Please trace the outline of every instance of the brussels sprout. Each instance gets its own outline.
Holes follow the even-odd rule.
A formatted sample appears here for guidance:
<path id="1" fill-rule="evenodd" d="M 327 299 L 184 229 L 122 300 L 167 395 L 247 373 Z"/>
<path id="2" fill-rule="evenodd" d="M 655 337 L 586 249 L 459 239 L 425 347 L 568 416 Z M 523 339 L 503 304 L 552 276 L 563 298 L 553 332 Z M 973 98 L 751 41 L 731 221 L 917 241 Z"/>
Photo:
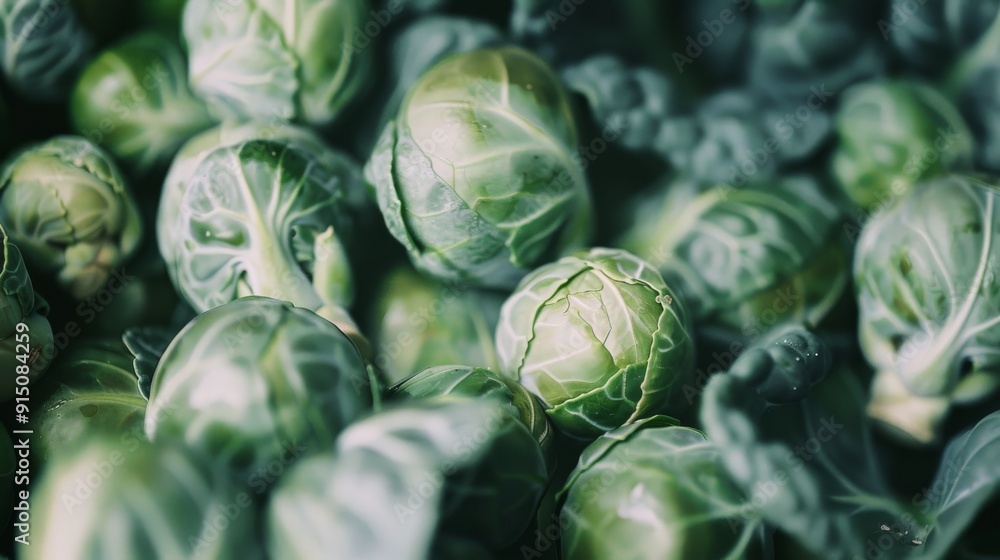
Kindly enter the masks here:
<path id="1" fill-rule="evenodd" d="M 268 548 L 273 558 L 329 558 L 333 560 L 426 560 L 431 549 L 439 518 L 450 508 L 444 501 L 447 490 L 445 476 L 477 464 L 501 432 L 488 429 L 502 412 L 491 402 L 457 397 L 452 400 L 436 400 L 415 402 L 385 410 L 349 426 L 339 437 L 335 448 L 301 459 L 278 481 L 269 498 L 267 508 Z"/>
<path id="2" fill-rule="evenodd" d="M 502 547 L 513 543 L 524 531 L 531 521 L 548 482 L 546 456 L 551 447 L 553 434 L 541 406 L 525 388 L 486 369 L 463 366 L 443 366 L 425 369 L 392 388 L 391 397 L 426 399 L 460 397 L 495 400 L 501 404 L 504 413 L 490 427 L 496 434 L 483 459 L 473 468 L 453 475 L 450 492 L 446 492 L 444 504 L 455 504 L 447 509 L 441 522 L 443 531 L 480 540 L 492 547 Z"/>
<path id="3" fill-rule="evenodd" d="M 660 412 L 673 411 L 679 405 L 680 387 L 693 370 L 694 346 L 686 308 L 652 265 L 625 251 L 595 247 L 541 267 L 524 278 L 502 308 L 495 339 L 503 373 L 515 379 L 540 398 L 555 426 L 577 439 L 592 439 L 611 429 Z"/>
<path id="4" fill-rule="evenodd" d="M 562 493 L 564 528 L 561 542 L 563 557 L 578 560 L 617 558 L 627 557 L 631 560 L 666 560 L 696 558 L 746 558 L 755 524 L 747 524 L 740 530 L 734 530 L 733 519 L 740 519 L 741 510 L 752 507 L 726 473 L 718 450 L 697 430 L 673 425 L 661 417 L 652 417 L 611 431 L 586 448 Z"/>
<path id="5" fill-rule="evenodd" d="M 602 139 L 619 142 L 628 150 L 639 151 L 650 149 L 664 152 L 664 144 L 672 141 L 668 121 L 683 108 L 683 98 L 677 84 L 662 73 L 650 68 L 631 68 L 621 58 L 608 54 L 600 54 L 561 70 L 561 76 L 569 89 L 583 96 L 587 100 L 593 121 L 600 127 L 605 127 L 609 134 Z"/>
<path id="6" fill-rule="evenodd" d="M 161 358 L 154 373 L 148 408 L 170 412 L 146 417 L 145 427 L 148 438 L 155 443 L 177 441 L 208 453 L 239 473 L 265 467 L 288 448 L 330 445 L 343 427 L 371 409 L 373 396 L 366 368 L 358 349 L 337 327 L 310 311 L 265 297 L 244 297 L 215 308 L 198 316 L 178 333 Z"/>
<path id="7" fill-rule="evenodd" d="M 0 271 L 0 365 L 7 374 L 0 388 L 0 403 L 14 397 L 17 377 L 27 375 L 30 384 L 45 372 L 49 365 L 41 350 L 53 342 L 52 328 L 46 317 L 49 311 L 48 304 L 34 292 L 31 281 L 18 248 L 10 242 L 4 227 L 0 223 L 0 236 L 2 240 L 2 267 Z"/>
<path id="8" fill-rule="evenodd" d="M 686 177 L 707 183 L 725 183 L 740 187 L 751 179 L 759 180 L 772 176 L 814 155 L 828 138 L 833 129 L 831 117 L 820 107 L 811 110 L 807 117 L 793 116 L 797 105 L 768 99 L 751 90 L 733 89 L 719 92 L 700 103 L 691 114 L 675 116 L 666 120 L 656 137 L 656 147 L 669 161 L 676 171 Z M 815 97 L 815 102 L 829 102 L 824 92 Z"/>
<path id="9" fill-rule="evenodd" d="M 355 227 L 349 196 L 350 174 L 343 174 L 344 168 L 332 168 L 306 150 L 278 141 L 253 140 L 217 149 L 206 155 L 186 182 L 182 198 L 169 198 L 163 202 L 175 208 L 159 210 L 175 217 L 173 224 L 160 224 L 169 236 L 160 242 L 173 244 L 178 249 L 165 256 L 173 283 L 192 306 L 203 311 L 242 296 L 257 295 L 279 298 L 312 310 L 349 305 L 353 298 L 353 281 L 346 251 Z"/>
<path id="10" fill-rule="evenodd" d="M 114 156 L 140 172 L 146 171 L 153 166 L 168 163 L 183 142 L 196 133 L 211 126 L 212 122 L 204 106 L 188 89 L 184 56 L 177 44 L 162 35 L 144 32 L 129 37 L 102 52 L 89 62 L 77 82 L 71 99 L 70 110 L 73 123 L 78 132 L 109 150 Z"/>
<path id="11" fill-rule="evenodd" d="M 856 204 L 868 209 L 876 204 L 905 194 L 914 183 L 954 169 L 967 169 L 971 167 L 974 153 L 972 137 L 956 108 L 932 87 L 917 82 L 883 81 L 862 84 L 852 88 L 845 93 L 836 118 L 839 141 L 831 161 L 832 173 L 841 188 Z"/>
<path id="12" fill-rule="evenodd" d="M 220 118 L 248 119 L 273 117 L 316 125 L 325 125 L 334 119 L 366 89 L 373 61 L 371 49 L 357 48 L 354 41 L 369 3 L 364 0 L 305 0 L 291 4 L 280 0 L 188 0 L 184 10 L 182 28 L 189 55 L 189 73 L 191 86 Z"/>
<path id="13" fill-rule="evenodd" d="M 813 178 L 794 174 L 772 181 L 756 181 L 738 189 L 726 185 L 707 190 L 692 181 L 676 180 L 658 193 L 659 200 L 639 202 L 633 228 L 623 238 L 620 246 L 655 264 L 692 312 L 695 325 L 708 337 L 729 342 L 736 338 L 755 338 L 769 329 L 791 322 L 819 323 L 833 307 L 847 285 L 849 256 L 836 227 L 840 211 Z"/>
<path id="14" fill-rule="evenodd" d="M 955 174 L 915 185 L 910 195 L 869 221 L 860 236 L 854 263 L 855 284 L 859 308 L 859 338 L 864 356 L 877 369 L 868 414 L 918 443 L 932 443 L 939 437 L 944 419 L 951 407 L 981 401 L 995 394 L 1000 385 L 1000 283 L 997 278 L 998 254 L 994 245 L 1000 237 L 1000 191 L 995 183 Z"/>
<path id="15" fill-rule="evenodd" d="M 120 340 L 105 338 L 75 341 L 59 354 L 46 376 L 32 392 L 33 411 L 32 428 L 34 433 L 32 455 L 44 463 L 48 463 L 77 442 L 101 434 L 117 440 L 119 445 L 134 449 L 140 441 L 145 441 L 144 425 L 147 403 L 139 392 L 137 378 L 132 369 L 132 357 Z M 155 409 L 153 416 L 159 417 L 170 411 Z"/>
<path id="16" fill-rule="evenodd" d="M 77 75 L 89 57 L 93 41 L 79 22 L 75 12 L 66 0 L 0 0 L 0 66 L 8 82 L 23 96 L 29 99 L 49 103 L 62 101 L 68 94 Z"/>
<path id="17" fill-rule="evenodd" d="M 260 545 L 252 535 L 256 534 L 256 515 L 248 495 L 235 489 L 218 466 L 197 455 L 169 446 L 153 446 L 143 443 L 125 447 L 101 436 L 92 436 L 74 448 L 64 451 L 43 475 L 38 491 L 33 491 L 31 545 L 22 547 L 20 556 L 26 560 L 61 558 L 76 560 L 95 560 L 119 557 L 136 558 L 185 558 L 196 560 L 239 558 L 260 559 Z"/>
<path id="18" fill-rule="evenodd" d="M 374 320 L 375 363 L 390 382 L 396 382 L 428 367 L 455 364 L 466 364 L 500 371 L 494 343 L 495 328 L 504 296 L 500 293 L 434 281 L 418 274 L 407 267 L 401 267 L 391 273 L 385 281 L 378 297 Z"/>
<path id="19" fill-rule="evenodd" d="M 491 24 L 470 18 L 437 14 L 419 18 L 410 23 L 397 35 L 392 38 L 388 48 L 388 62 L 383 69 L 387 76 L 380 78 L 390 85 L 377 103 L 368 102 L 370 106 L 377 107 L 378 125 L 374 131 L 363 128 L 357 132 L 364 138 L 359 143 L 364 153 L 370 153 L 379 133 L 398 111 L 400 104 L 411 86 L 425 72 L 437 62 L 449 55 L 470 51 L 503 42 L 502 32 Z M 410 0 L 408 8 L 412 8 L 414 0 Z"/>
<path id="20" fill-rule="evenodd" d="M 357 163 L 347 156 L 328 147 L 320 137 L 309 129 L 292 125 L 278 121 L 226 122 L 193 137 L 181 147 L 171 164 L 163 186 L 157 217 L 157 240 L 161 254 L 169 261 L 174 248 L 172 232 L 176 226 L 181 208 L 180 201 L 183 197 L 188 183 L 205 157 L 218 148 L 234 146 L 247 141 L 258 139 L 272 140 L 292 144 L 308 152 L 322 163 L 324 167 L 335 170 L 343 178 L 344 186 L 352 203 L 359 207 L 355 212 L 360 214 L 367 201 Z"/>
<path id="21" fill-rule="evenodd" d="M 585 178 L 575 153 L 576 132 L 566 95 L 553 71 L 538 57 L 517 47 L 478 50 L 448 57 L 427 71 L 410 89 L 395 120 L 387 125 L 366 168 L 366 177 L 374 186 L 381 211 L 391 234 L 404 245 L 417 268 L 435 277 L 489 287 L 510 288 L 529 270 L 586 241 L 589 235 L 590 201 Z"/>
<path id="22" fill-rule="evenodd" d="M 886 66 L 885 49 L 880 48 L 884 41 L 874 24 L 879 3 L 872 3 L 865 0 L 756 0 L 757 19 L 750 37 L 750 58 L 747 64 L 749 81 L 752 86 L 772 97 L 790 99 L 803 104 L 818 87 L 837 93 L 853 84 L 881 74 Z"/>
<path id="23" fill-rule="evenodd" d="M 140 244 L 143 226 L 136 204 L 115 163 L 103 150 L 84 138 L 72 136 L 60 136 L 28 148 L 10 158 L 0 173 L 0 222 L 4 223 L 12 240 L 20 247 L 29 266 L 45 274 L 55 276 L 59 284 L 75 299 L 81 300 L 96 293 L 128 262 Z"/>

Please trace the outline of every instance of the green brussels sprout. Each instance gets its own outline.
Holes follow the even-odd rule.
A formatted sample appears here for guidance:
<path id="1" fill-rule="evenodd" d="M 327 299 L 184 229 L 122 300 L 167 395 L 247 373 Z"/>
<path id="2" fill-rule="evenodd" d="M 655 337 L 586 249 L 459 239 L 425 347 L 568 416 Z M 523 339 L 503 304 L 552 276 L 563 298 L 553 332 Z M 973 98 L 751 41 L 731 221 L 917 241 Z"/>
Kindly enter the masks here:
<path id="1" fill-rule="evenodd" d="M 741 532 L 734 529 L 732 523 L 749 504 L 737 486 L 729 479 L 719 452 L 701 431 L 673 425 L 662 417 L 652 417 L 616 429 L 601 437 L 585 449 L 561 494 L 563 529 L 561 543 L 563 557 L 578 560 L 602 560 L 610 558 L 628 558 L 632 560 L 677 560 L 693 558 L 744 558 L 752 542 L 747 531 L 754 526 L 748 523 Z"/>
<path id="2" fill-rule="evenodd" d="M 47 103 L 61 102 L 68 95 L 75 79 L 89 57 L 93 41 L 79 21 L 75 12 L 66 0 L 0 0 L 0 68 L 7 80 L 19 94 L 26 98 Z"/>
<path id="3" fill-rule="evenodd" d="M 502 547 L 513 543 L 525 530 L 531 521 L 548 483 L 547 455 L 551 449 L 553 434 L 540 403 L 524 387 L 486 369 L 463 366 L 440 366 L 421 371 L 393 387 L 389 396 L 399 398 L 436 399 L 458 397 L 496 400 L 504 413 L 491 428 L 498 433 L 483 460 L 467 471 L 454 474 L 451 488 L 458 488 L 446 493 L 443 503 L 455 505 L 446 508 L 441 524 L 445 532 L 481 540 L 490 547 Z"/>
<path id="4" fill-rule="evenodd" d="M 499 371 L 499 364 L 494 344 L 495 329 L 504 297 L 501 293 L 482 290 L 456 284 L 438 282 L 418 274 L 408 267 L 400 267 L 389 274 L 380 290 L 374 314 L 374 363 L 390 382 L 396 382 L 429 367 L 453 364 L 466 364 Z"/>
<path id="5" fill-rule="evenodd" d="M 843 191 L 859 206 L 869 209 L 876 204 L 904 195 L 913 184 L 954 169 L 967 169 L 971 167 L 974 155 L 972 136 L 957 109 L 931 86 L 915 82 L 883 81 L 866 83 L 853 87 L 844 94 L 836 119 L 839 140 L 831 162 L 832 174 Z"/>
<path id="6" fill-rule="evenodd" d="M 142 236 L 143 226 L 137 206 L 117 166 L 106 152 L 81 136 L 60 136 L 28 148 L 11 157 L 0 172 L 0 222 L 4 223 L 11 238 L 21 248 L 28 266 L 53 277 L 77 301 L 93 295 L 108 283 L 109 279 L 128 262 L 139 246 Z"/>
<path id="7" fill-rule="evenodd" d="M 333 158 L 322 158 L 296 144 L 269 140 L 251 140 L 214 149 L 201 159 L 179 192 L 165 192 L 158 216 L 161 246 L 174 245 L 174 249 L 163 252 L 171 279 L 184 298 L 200 312 L 243 296 L 260 295 L 282 299 L 329 316 L 326 310 L 349 305 L 353 298 L 353 281 L 347 252 L 357 225 L 351 190 L 357 170 L 342 158 L 335 167 L 327 164 Z M 173 188 L 168 178 L 167 189 Z"/>
<path id="8" fill-rule="evenodd" d="M 541 400 L 555 426 L 576 439 L 592 439 L 619 426 L 657 413 L 677 411 L 682 383 L 693 372 L 694 344 L 685 301 L 679 299 L 652 265 L 623 250 L 596 248 L 544 265 L 524 278 L 502 307 L 495 340 L 503 373 L 518 381 Z"/>
<path id="9" fill-rule="evenodd" d="M 272 558 L 328 558 L 332 560 L 427 560 L 434 544 L 439 520 L 449 508 L 445 496 L 448 491 L 446 476 L 470 467 L 481 461 L 493 442 L 502 432 L 488 429 L 502 413 L 492 401 L 457 397 L 410 402 L 383 410 L 346 428 L 332 448 L 297 461 L 277 482 L 267 502 L 267 544 Z"/>
<path id="10" fill-rule="evenodd" d="M 438 62 L 412 85 L 395 119 L 387 125 L 366 168 L 366 177 L 376 191 L 378 203 L 390 233 L 405 247 L 417 268 L 435 277 L 488 287 L 511 288 L 531 269 L 585 243 L 589 236 L 591 209 L 586 179 L 576 153 L 577 135 L 566 94 L 552 70 L 538 57 L 520 48 L 506 47 L 456 54 Z"/>
<path id="11" fill-rule="evenodd" d="M 139 392 L 138 379 L 132 368 L 133 357 L 121 341 L 113 338 L 99 338 L 75 341 L 60 353 L 45 377 L 32 392 L 33 409 L 32 428 L 34 433 L 32 455 L 44 463 L 49 463 L 69 447 L 96 434 L 102 434 L 118 440 L 119 445 L 134 449 L 141 441 L 145 441 L 144 418 L 147 412 L 147 402 Z M 160 416 L 167 411 L 156 410 L 154 416 Z"/>
<path id="12" fill-rule="evenodd" d="M 789 175 L 780 179 L 752 182 L 738 189 L 727 185 L 706 189 L 695 182 L 682 179 L 672 182 L 654 195 L 654 201 L 640 200 L 633 227 L 621 238 L 620 245 L 656 266 L 692 312 L 694 323 L 707 341 L 751 340 L 778 326 L 794 322 L 819 323 L 832 310 L 848 284 L 849 253 L 844 238 L 839 236 L 840 210 L 815 180 L 807 176 Z"/>
<path id="13" fill-rule="evenodd" d="M 189 55 L 189 78 L 192 89 L 203 97 L 220 119 L 278 118 L 319 126 L 328 124 L 366 89 L 373 64 L 373 50 L 354 46 L 369 5 L 366 0 L 306 0 L 289 4 L 282 0 L 189 0 L 184 8 L 182 29 Z"/>
<path id="14" fill-rule="evenodd" d="M 181 207 L 179 201 L 183 198 L 186 186 L 205 157 L 218 148 L 237 145 L 250 140 L 261 139 L 280 141 L 294 145 L 307 151 L 322 162 L 325 167 L 336 170 L 344 179 L 350 200 L 360 208 L 368 203 L 357 163 L 342 153 L 328 147 L 318 135 L 309 129 L 279 121 L 225 122 L 193 137 L 181 147 L 172 162 L 164 182 L 157 217 L 157 241 L 161 254 L 169 261 L 174 248 L 172 233 L 176 225 Z"/>
<path id="15" fill-rule="evenodd" d="M 261 544 L 255 539 L 257 515 L 248 494 L 237 490 L 227 478 L 228 473 L 203 457 L 172 446 L 153 446 L 145 443 L 126 448 L 103 436 L 90 436 L 79 445 L 64 451 L 43 475 L 37 491 L 33 491 L 31 544 L 22 548 L 20 557 L 29 560 L 64 558 L 72 560 L 101 560 L 111 558 L 185 558 L 193 560 L 218 560 L 232 558 L 260 559 Z"/>
<path id="16" fill-rule="evenodd" d="M 178 44 L 162 35 L 143 31 L 128 37 L 102 52 L 91 60 L 78 79 L 70 103 L 70 114 L 76 131 L 105 148 L 117 158 L 139 172 L 145 172 L 154 166 L 168 163 L 181 145 L 196 133 L 210 127 L 213 123 L 203 104 L 189 91 L 184 56 Z"/>
<path id="17" fill-rule="evenodd" d="M 853 269 L 859 309 L 859 335 L 862 352 L 876 370 L 868 412 L 882 426 L 912 442 L 928 444 L 938 440 L 946 417 L 953 406 L 984 401 L 996 393 L 1000 385 L 1000 286 L 997 275 L 999 254 L 994 245 L 1000 238 L 1000 187 L 994 182 L 956 174 L 916 184 L 908 197 L 872 218 L 866 225 L 859 238 Z"/>
<path id="18" fill-rule="evenodd" d="M 210 454 L 239 473 L 264 468 L 289 448 L 331 445 L 339 430 L 372 408 L 373 396 L 366 366 L 357 348 L 345 334 L 328 321 L 310 311 L 273 299 L 253 296 L 238 299 L 199 315 L 179 332 L 156 364 L 148 407 L 165 413 L 145 416 L 146 436 L 154 443 L 176 441 Z"/>
<path id="19" fill-rule="evenodd" d="M 0 388 L 0 402 L 11 399 L 16 393 L 17 378 L 26 374 L 29 384 L 39 378 L 48 368 L 48 360 L 42 355 L 42 349 L 52 344 L 53 336 L 51 325 L 46 317 L 49 310 L 47 302 L 35 293 L 19 249 L 9 241 L 5 228 L 0 223 L 0 236 L 2 240 L 2 267 L 0 271 L 0 365 L 7 374 Z"/>

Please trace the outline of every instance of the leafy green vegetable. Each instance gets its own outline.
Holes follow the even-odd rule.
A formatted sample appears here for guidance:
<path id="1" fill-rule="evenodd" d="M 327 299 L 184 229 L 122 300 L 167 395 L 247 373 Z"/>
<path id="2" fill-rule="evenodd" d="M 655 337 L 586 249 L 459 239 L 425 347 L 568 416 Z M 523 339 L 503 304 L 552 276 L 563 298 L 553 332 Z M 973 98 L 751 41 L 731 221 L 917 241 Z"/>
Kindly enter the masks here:
<path id="1" fill-rule="evenodd" d="M 159 242 L 179 249 L 163 252 L 173 282 L 185 299 L 201 312 L 242 296 L 257 295 L 279 298 L 328 316 L 326 309 L 349 305 L 354 296 L 354 285 L 347 252 L 356 224 L 351 195 L 357 170 L 343 157 L 337 166 L 328 165 L 333 158 L 322 159 L 295 144 L 272 140 L 249 140 L 237 144 L 219 147 L 204 156 L 177 193 L 164 193 L 159 219 L 159 232 L 167 234 Z"/>
<path id="2" fill-rule="evenodd" d="M 187 73 L 184 56 L 178 45 L 163 35 L 155 33 L 139 33 L 131 36 L 103 51 L 90 61 L 77 82 L 70 103 L 71 116 L 77 132 L 109 150 L 118 159 L 139 171 L 145 171 L 153 166 L 168 163 L 182 144 L 193 135 L 211 126 L 212 122 L 204 106 L 189 90 L 186 79 Z"/>
<path id="3" fill-rule="evenodd" d="M 35 293 L 21 254 L 17 247 L 9 241 L 5 228 L 0 223 L 0 236 L 2 240 L 2 267 L 0 271 L 0 365 L 8 374 L 0 387 L 0 401 L 10 400 L 15 394 L 17 385 L 16 378 L 26 374 L 30 384 L 46 371 L 50 362 L 43 354 L 42 349 L 52 344 L 52 328 L 46 317 L 49 311 L 48 303 Z"/>
<path id="4" fill-rule="evenodd" d="M 956 108 L 932 87 L 919 82 L 883 81 L 863 83 L 850 89 L 844 95 L 837 116 L 838 144 L 831 161 L 831 170 L 840 187 L 857 204 L 868 210 L 877 203 L 888 204 L 907 193 L 913 184 L 951 170 L 969 169 L 973 159 L 973 143 L 971 135 Z"/>
<path id="5" fill-rule="evenodd" d="M 389 409 L 360 421 L 347 428 L 338 439 L 335 447 L 298 461 L 289 473 L 278 481 L 269 501 L 267 511 L 269 550 L 272 556 L 318 557 L 349 560 L 422 560 L 428 558 L 438 521 L 449 506 L 445 502 L 446 476 L 480 460 L 499 433 L 486 429 L 499 410 L 487 402 L 459 398 L 452 401 L 417 401 Z"/>
<path id="6" fill-rule="evenodd" d="M 429 367 L 456 364 L 484 367 L 499 372 L 499 364 L 494 343 L 495 330 L 504 296 L 499 293 L 477 289 L 459 284 L 438 282 L 420 275 L 408 268 L 400 267 L 389 274 L 380 290 L 373 319 L 374 362 L 389 381 L 396 382 Z"/>
<path id="7" fill-rule="evenodd" d="M 133 448 L 146 439 L 143 429 L 145 417 L 158 417 L 170 411 L 163 409 L 151 409 L 147 414 L 147 403 L 139 391 L 137 380 L 132 370 L 130 354 L 119 340 L 104 338 L 75 341 L 60 353 L 45 377 L 32 392 L 33 412 L 32 417 L 32 457 L 49 464 L 71 447 L 94 436 L 102 435 L 124 447 Z"/>
<path id="8" fill-rule="evenodd" d="M 992 397 L 1000 386 L 1000 323 L 997 300 L 1000 295 L 994 244 L 1000 231 L 1000 209 L 994 208 L 1000 199 L 995 183 L 955 174 L 914 185 L 911 194 L 867 223 L 859 239 L 854 264 L 855 283 L 859 309 L 859 335 L 862 352 L 877 371 L 868 412 L 897 435 L 914 443 L 930 443 L 938 440 L 943 422 L 953 406 L 979 402 Z"/>
<path id="9" fill-rule="evenodd" d="M 372 408 L 373 390 L 360 352 L 347 336 L 328 321 L 310 311 L 273 299 L 253 296 L 241 298 L 201 314 L 179 332 L 162 356 L 154 372 L 148 407 L 153 410 L 164 410 L 170 413 L 146 417 L 145 432 L 153 443 L 179 442 L 196 451 L 208 453 L 240 474 L 266 467 L 292 447 L 311 449 L 331 444 L 340 430 Z"/>
<path id="10" fill-rule="evenodd" d="M 624 251 L 595 247 L 541 267 L 525 277 L 502 308 L 496 338 L 502 371 L 540 398 L 553 423 L 564 432 L 579 439 L 592 439 L 613 428 L 658 413 L 671 411 L 680 406 L 681 387 L 693 370 L 694 346 L 685 300 L 680 300 L 650 264 Z"/>
<path id="11" fill-rule="evenodd" d="M 706 387 L 699 416 L 708 437 L 719 450 L 726 472 L 749 500 L 750 506 L 733 519 L 739 525 L 760 519 L 788 534 L 806 549 L 827 558 L 849 558 L 866 553 L 863 536 L 877 532 L 879 526 L 905 515 L 917 515 L 891 496 L 877 464 L 869 432 L 860 414 L 864 398 L 849 371 L 839 370 L 827 379 L 832 360 L 826 345 L 812 333 L 792 324 L 769 334 L 740 356 L 727 373 L 711 377 Z"/>
<path id="12" fill-rule="evenodd" d="M 107 153 L 88 140 L 74 136 L 59 136 L 37 145 L 33 145 L 10 157 L 0 172 L 0 220 L 5 226 L 10 237 L 22 251 L 29 267 L 55 279 L 62 288 L 78 301 L 92 296 L 118 274 L 139 247 L 143 231 L 143 225 L 134 200 L 117 166 Z"/>
<path id="13" fill-rule="evenodd" d="M 675 425 L 672 419 L 658 416 L 644 419 L 608 432 L 585 449 L 562 494 L 562 515 L 565 526 L 562 543 L 563 557 L 582 560 L 618 557 L 626 551 L 627 557 L 636 559 L 747 558 L 755 545 L 755 536 L 763 534 L 760 519 L 734 525 L 732 521 L 751 504 L 730 480 L 722 465 L 720 452 L 700 431 Z"/>
<path id="14" fill-rule="evenodd" d="M 566 95 L 553 71 L 538 57 L 520 48 L 504 47 L 457 54 L 440 61 L 411 86 L 395 120 L 387 125 L 365 170 L 366 176 L 377 192 L 377 200 L 390 233 L 404 246 L 418 270 L 439 278 L 488 287 L 511 288 L 530 269 L 587 240 L 590 205 L 585 176 L 572 154 L 578 138 Z"/>
<path id="15" fill-rule="evenodd" d="M 93 41 L 78 20 L 75 12 L 66 0 L 1 0 L 0 5 L 0 67 L 6 80 L 24 97 L 48 103 L 62 102 L 67 96 L 77 75 L 89 57 Z"/>
<path id="16" fill-rule="evenodd" d="M 728 185 L 706 188 L 682 177 L 654 193 L 652 202 L 638 201 L 633 227 L 619 244 L 655 265 L 683 300 L 705 340 L 752 340 L 780 325 L 801 320 L 816 326 L 830 311 L 847 286 L 849 257 L 837 227 L 841 212 L 815 179 L 801 175 L 756 181 L 739 188 Z"/>
<path id="17" fill-rule="evenodd" d="M 928 533 L 915 532 L 915 538 L 922 538 L 926 543 L 925 557 L 944 557 L 958 538 L 986 504 L 997 496 L 1000 486 L 1000 478 L 996 466 L 1000 460 L 1000 412 L 995 412 L 978 422 L 975 426 L 949 442 L 942 455 L 940 468 L 929 488 L 927 495 L 922 496 L 918 504 L 924 510 L 930 509 L 933 513 L 933 520 Z"/>
<path id="18" fill-rule="evenodd" d="M 256 515 L 247 493 L 238 491 L 228 480 L 226 473 L 208 457 L 192 454 L 176 447 L 141 443 L 124 447 L 104 436 L 93 436 L 84 445 L 65 450 L 45 473 L 32 503 L 33 519 L 31 544 L 21 549 L 21 557 L 30 560 L 54 558 L 97 560 L 123 555 L 132 558 L 189 558 L 195 560 L 238 558 L 260 559 L 260 545 L 254 537 Z"/>
<path id="19" fill-rule="evenodd" d="M 423 370 L 392 388 L 391 396 L 397 398 L 449 400 L 455 397 L 467 397 L 480 400 L 490 399 L 499 403 L 503 412 L 486 425 L 491 442 L 482 459 L 475 466 L 454 474 L 449 482 L 451 490 L 446 490 L 444 504 L 455 504 L 445 511 L 441 522 L 445 531 L 483 542 L 494 548 L 512 544 L 524 531 L 532 519 L 548 482 L 548 472 L 555 465 L 547 465 L 547 456 L 552 444 L 553 434 L 542 407 L 525 388 L 486 369 L 463 366 L 443 366 Z"/>
<path id="20" fill-rule="evenodd" d="M 216 116 L 240 120 L 275 118 L 322 126 L 339 116 L 366 88 L 373 61 L 373 49 L 357 48 L 355 40 L 367 11 L 366 0 L 304 0 L 291 4 L 278 0 L 237 0 L 222 2 L 215 0 L 188 0 L 183 15 L 183 35 L 189 54 L 189 78 L 192 89 L 204 98 Z"/>

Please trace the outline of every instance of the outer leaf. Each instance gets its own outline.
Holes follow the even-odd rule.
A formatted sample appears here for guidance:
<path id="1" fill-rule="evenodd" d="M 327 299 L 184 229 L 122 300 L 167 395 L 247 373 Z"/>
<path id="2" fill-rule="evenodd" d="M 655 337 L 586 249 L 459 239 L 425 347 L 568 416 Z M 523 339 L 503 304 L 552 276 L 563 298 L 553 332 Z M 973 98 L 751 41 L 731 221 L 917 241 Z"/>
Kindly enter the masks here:
<path id="1" fill-rule="evenodd" d="M 942 557 L 950 550 L 966 528 L 975 518 L 982 507 L 997 496 L 1000 489 L 1000 471 L 996 468 L 1000 461 L 1000 412 L 995 412 L 980 421 L 971 429 L 949 442 L 942 456 L 939 470 L 921 507 L 933 512 L 933 524 L 922 532 L 914 532 L 915 538 L 924 538 L 926 545 L 925 558 Z"/>
<path id="2" fill-rule="evenodd" d="M 139 392 L 148 402 L 154 372 L 164 352 L 176 334 L 172 329 L 159 327 L 138 327 L 126 330 L 122 337 L 123 342 L 133 357 L 133 369 L 138 379 Z"/>
<path id="3" fill-rule="evenodd" d="M 270 499 L 268 507 L 268 545 L 272 556 L 290 555 L 297 558 L 324 558 L 351 560 L 423 560 L 428 557 L 439 518 L 444 488 L 444 476 L 478 460 L 489 445 L 495 433 L 485 429 L 497 411 L 488 404 L 465 399 L 450 401 L 414 403 L 381 412 L 349 427 L 338 439 L 335 453 L 326 452 L 300 461 L 291 472 L 280 480 Z M 482 445 L 464 445 L 483 432 Z"/>
<path id="4" fill-rule="evenodd" d="M 149 408 L 168 412 L 146 417 L 145 432 L 152 442 L 184 442 L 187 446 L 208 453 L 238 473 L 245 474 L 265 466 L 289 449 L 329 446 L 345 426 L 371 409 L 373 399 L 367 370 L 358 349 L 342 331 L 312 312 L 270 298 L 244 297 L 201 314 L 178 334 L 162 356 L 153 377 Z"/>
<path id="5" fill-rule="evenodd" d="M 60 354 L 47 375 L 32 393 L 32 400 L 36 403 L 31 418 L 35 437 L 33 448 L 41 462 L 50 462 L 70 448 L 100 434 L 121 446 L 134 450 L 140 442 L 146 440 L 143 425 L 147 409 L 147 401 L 140 392 L 131 365 L 131 357 L 122 343 L 112 338 L 77 341 Z M 154 408 L 148 416 L 159 416 L 166 411 Z"/>
<path id="6" fill-rule="evenodd" d="M 30 544 L 19 553 L 28 560 L 40 560 L 58 557 L 76 560 L 98 560 L 118 557 L 139 558 L 188 558 L 194 560 L 260 558 L 260 544 L 255 537 L 256 513 L 248 495 L 235 489 L 223 471 L 206 457 L 172 446 L 153 446 L 145 443 L 123 446 L 105 436 L 89 437 L 86 446 L 64 451 L 43 477 L 37 489 L 32 491 L 32 511 L 39 523 L 31 533 Z"/>
<path id="7" fill-rule="evenodd" d="M 820 339 L 798 327 L 790 326 L 773 333 L 755 347 L 743 353 L 727 373 L 711 377 L 705 389 L 699 416 L 709 438 L 720 451 L 728 474 L 752 501 L 754 514 L 787 533 L 802 546 L 825 558 L 844 559 L 865 554 L 868 543 L 863 537 L 877 533 L 880 526 L 906 518 L 914 521 L 916 514 L 890 496 L 875 462 L 870 434 L 859 413 L 863 395 L 847 371 L 841 370 L 821 383 L 830 368 L 830 355 Z"/>

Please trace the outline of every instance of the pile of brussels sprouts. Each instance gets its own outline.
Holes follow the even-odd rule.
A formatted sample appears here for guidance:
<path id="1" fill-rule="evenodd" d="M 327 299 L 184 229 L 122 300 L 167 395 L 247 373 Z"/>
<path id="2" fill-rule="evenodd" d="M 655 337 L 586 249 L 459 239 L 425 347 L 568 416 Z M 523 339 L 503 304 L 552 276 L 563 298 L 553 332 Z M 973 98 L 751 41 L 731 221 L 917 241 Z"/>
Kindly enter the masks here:
<path id="1" fill-rule="evenodd" d="M 1000 73 L 1000 2 L 990 0 L 700 0 L 696 2 L 564 0 L 0 0 L 0 410 L 1 559 L 685 560 L 690 559 L 1000 559 Z"/>

